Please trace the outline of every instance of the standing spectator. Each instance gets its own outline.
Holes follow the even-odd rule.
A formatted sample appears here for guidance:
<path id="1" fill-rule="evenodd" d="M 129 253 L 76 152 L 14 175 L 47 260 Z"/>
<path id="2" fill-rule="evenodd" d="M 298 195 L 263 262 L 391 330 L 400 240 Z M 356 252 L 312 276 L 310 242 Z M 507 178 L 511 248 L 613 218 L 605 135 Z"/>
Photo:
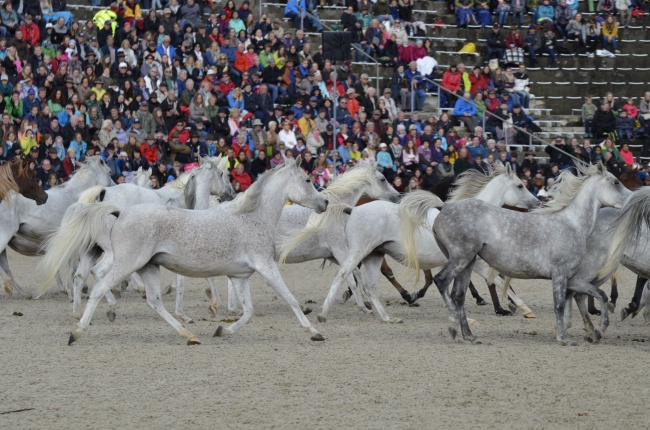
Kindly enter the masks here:
<path id="1" fill-rule="evenodd" d="M 595 112 L 592 121 L 592 130 L 593 138 L 595 138 L 597 143 L 607 135 L 616 131 L 616 117 L 610 109 L 610 104 L 606 102 L 602 104 L 600 109 Z"/>
<path id="2" fill-rule="evenodd" d="M 484 64 L 488 64 L 489 60 L 496 54 L 499 63 L 503 63 L 504 50 L 505 46 L 505 40 L 502 34 L 501 35 L 499 24 L 494 24 L 491 31 L 487 35 L 487 50 L 486 55 L 484 60 Z"/>
<path id="3" fill-rule="evenodd" d="M 588 96 L 585 98 L 585 102 L 582 107 L 582 118 L 585 130 L 585 137 L 596 137 L 592 133 L 592 121 L 595 114 L 598 108 L 593 104 L 592 97 Z"/>

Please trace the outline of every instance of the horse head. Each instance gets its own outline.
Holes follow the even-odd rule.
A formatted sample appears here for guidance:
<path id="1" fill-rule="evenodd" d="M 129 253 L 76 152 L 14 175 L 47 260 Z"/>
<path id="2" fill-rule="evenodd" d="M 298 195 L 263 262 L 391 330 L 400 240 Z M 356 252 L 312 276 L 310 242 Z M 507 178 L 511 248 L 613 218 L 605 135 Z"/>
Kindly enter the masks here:
<path id="1" fill-rule="evenodd" d="M 24 160 L 16 160 L 8 164 L 6 168 L 10 169 L 15 183 L 19 189 L 15 190 L 27 198 L 34 200 L 39 205 L 46 203 L 48 199 L 48 195 L 39 184 L 34 170 L 30 169 L 30 161 L 26 159 Z"/>

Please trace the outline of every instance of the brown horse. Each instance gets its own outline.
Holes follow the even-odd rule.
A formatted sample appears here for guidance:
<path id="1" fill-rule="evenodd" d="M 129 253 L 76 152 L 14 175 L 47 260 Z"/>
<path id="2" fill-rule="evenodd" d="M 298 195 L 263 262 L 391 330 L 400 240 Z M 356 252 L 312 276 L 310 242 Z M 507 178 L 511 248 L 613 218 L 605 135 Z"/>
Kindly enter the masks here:
<path id="1" fill-rule="evenodd" d="M 15 159 L 0 166 L 0 201 L 6 200 L 7 204 L 11 204 L 11 191 L 21 194 L 25 197 L 35 201 L 39 205 L 43 204 L 47 201 L 48 196 L 39 184 L 35 172 L 31 169 L 29 160 Z"/>

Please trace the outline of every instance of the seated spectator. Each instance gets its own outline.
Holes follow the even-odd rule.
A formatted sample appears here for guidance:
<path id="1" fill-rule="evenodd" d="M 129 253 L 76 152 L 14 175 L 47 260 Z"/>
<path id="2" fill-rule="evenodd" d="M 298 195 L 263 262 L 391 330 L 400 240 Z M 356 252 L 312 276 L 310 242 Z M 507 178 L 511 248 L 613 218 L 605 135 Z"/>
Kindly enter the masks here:
<path id="1" fill-rule="evenodd" d="M 554 32 L 552 28 L 549 28 L 545 33 L 542 38 L 542 52 L 548 54 L 548 62 L 547 64 L 550 68 L 555 62 L 557 57 L 557 53 L 556 49 L 557 45 L 557 40 Z"/>
<path id="2" fill-rule="evenodd" d="M 606 19 L 602 27 L 603 45 L 603 49 L 607 49 L 611 44 L 611 49 L 616 53 L 620 53 L 617 42 L 618 38 L 618 24 L 612 15 L 609 15 Z"/>
<path id="3" fill-rule="evenodd" d="M 572 8 L 568 6 L 566 0 L 560 0 L 558 4 L 555 9 L 555 27 L 561 38 L 563 38 L 566 42 L 567 38 L 567 33 L 566 29 L 575 12 Z"/>
<path id="4" fill-rule="evenodd" d="M 455 118 L 462 122 L 466 125 L 469 130 L 474 130 L 478 125 L 478 119 L 476 116 L 476 108 L 473 103 L 471 99 L 471 94 L 467 91 L 463 96 L 463 97 L 457 100 L 454 109 L 454 114 Z"/>
<path id="5" fill-rule="evenodd" d="M 494 24 L 491 31 L 488 32 L 487 37 L 487 49 L 486 54 L 484 60 L 484 64 L 488 64 L 491 58 L 496 55 L 496 56 L 500 64 L 503 62 L 504 51 L 505 47 L 505 40 L 502 34 L 501 35 L 499 24 Z"/>
<path id="6" fill-rule="evenodd" d="M 457 23 L 459 28 L 467 28 L 468 24 L 478 25 L 478 22 L 474 14 L 474 0 L 455 0 L 456 11 L 456 15 Z"/>
<path id="7" fill-rule="evenodd" d="M 600 108 L 594 115 L 592 121 L 592 133 L 597 142 L 598 142 L 609 134 L 616 131 L 616 117 L 610 109 L 609 103 L 603 103 Z"/>
<path id="8" fill-rule="evenodd" d="M 616 120 L 616 128 L 618 135 L 619 140 L 623 143 L 629 144 L 632 138 L 634 127 L 634 119 L 629 117 L 626 110 L 621 110 Z"/>
<path id="9" fill-rule="evenodd" d="M 549 0 L 543 0 L 542 5 L 539 6 L 537 10 L 537 24 L 544 24 L 544 21 L 548 21 L 552 26 L 555 21 L 555 9 Z"/>

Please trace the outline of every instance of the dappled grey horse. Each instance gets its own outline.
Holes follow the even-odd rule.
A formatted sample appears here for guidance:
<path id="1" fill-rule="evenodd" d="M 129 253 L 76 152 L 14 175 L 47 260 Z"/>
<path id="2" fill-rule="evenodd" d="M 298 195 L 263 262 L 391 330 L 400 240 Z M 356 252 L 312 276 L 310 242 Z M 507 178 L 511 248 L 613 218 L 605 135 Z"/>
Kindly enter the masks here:
<path id="1" fill-rule="evenodd" d="M 403 258 L 405 251 L 400 229 L 400 220 L 398 216 L 398 208 L 403 204 L 375 201 L 355 208 L 345 224 L 345 236 L 348 250 L 347 257 L 342 262 L 318 317 L 321 322 L 325 322 L 338 290 L 344 281 L 359 263 L 363 263 L 365 275 L 363 286 L 382 320 L 388 322 L 393 321 L 388 315 L 380 301 L 376 291 L 376 285 L 384 255 L 387 254 L 399 261 Z M 528 208 L 538 205 L 538 200 L 524 188 L 520 179 L 508 168 L 502 172 L 492 171 L 487 176 L 474 170 L 466 172 L 459 179 L 458 185 L 451 199 L 475 198 L 498 206 L 507 205 Z M 417 232 L 418 257 L 421 268 L 425 270 L 440 267 L 447 262 L 445 255 L 440 251 L 430 231 L 423 228 Z M 427 214 L 427 222 L 430 229 L 438 213 L 438 209 L 431 209 Z M 512 297 L 525 314 L 531 311 L 526 305 L 512 293 Z M 489 272 L 487 265 L 483 264 L 475 270 L 487 279 Z M 424 197 L 440 199 L 427 192 L 421 192 Z M 500 278 L 496 282 L 500 284 Z"/>
<path id="2" fill-rule="evenodd" d="M 109 204 L 87 205 L 79 202 L 67 213 L 62 226 L 48 244 L 48 252 L 41 265 L 48 277 L 44 289 L 51 284 L 53 275 L 96 244 L 98 238 L 110 236 L 110 244 L 95 269 L 101 279 L 93 289 L 83 316 L 70 336 L 69 343 L 75 342 L 88 327 L 99 301 L 110 288 L 119 284 L 133 272 L 139 272 L 145 284 L 147 303 L 190 344 L 200 343 L 197 337 L 189 331 L 166 310 L 161 299 L 160 266 L 188 277 L 229 276 L 244 310 L 243 316 L 229 327 L 218 326 L 215 337 L 234 333 L 253 317 L 253 309 L 249 287 L 249 277 L 257 271 L 291 308 L 303 327 L 311 333 L 311 339 L 317 341 L 325 339 L 308 321 L 296 300 L 286 286 L 276 265 L 274 241 L 277 223 L 287 200 L 312 208 L 318 212 L 326 211 L 328 203 L 324 196 L 315 190 L 308 176 L 300 167 L 302 159 L 298 157 L 296 162 L 267 172 L 245 192 L 241 194 L 232 202 L 227 202 L 206 210 L 188 210 L 167 208 L 159 205 L 139 205 L 122 210 Z"/>
<path id="3" fill-rule="evenodd" d="M 455 339 L 458 324 L 465 339 L 474 340 L 465 315 L 464 302 L 468 281 L 477 256 L 499 272 L 509 277 L 525 279 L 552 279 L 557 341 L 568 342 L 565 334 L 563 320 L 567 291 L 592 295 L 600 301 L 603 308 L 600 330 L 595 330 L 585 307 L 578 302 L 589 340 L 598 341 L 608 326 L 607 295 L 578 275 L 587 254 L 587 241 L 601 207 L 621 207 L 631 193 L 600 164 L 589 167 L 578 167 L 579 177 L 563 171 L 553 192 L 554 200 L 545 207 L 526 214 L 495 207 L 476 200 L 467 200 L 445 204 L 433 225 L 434 237 L 450 260 L 433 279 L 444 298 L 452 320 L 449 332 Z M 425 221 L 420 218 L 422 206 L 410 212 L 407 204 L 402 215 L 405 232 L 412 232 Z M 417 268 L 416 246 L 413 240 L 406 240 L 406 262 Z M 453 279 L 454 284 L 451 296 L 447 288 Z M 619 227 L 617 234 L 628 234 Z M 433 201 L 432 207 L 439 205 Z M 481 223 L 475 222 L 480 217 Z"/>

